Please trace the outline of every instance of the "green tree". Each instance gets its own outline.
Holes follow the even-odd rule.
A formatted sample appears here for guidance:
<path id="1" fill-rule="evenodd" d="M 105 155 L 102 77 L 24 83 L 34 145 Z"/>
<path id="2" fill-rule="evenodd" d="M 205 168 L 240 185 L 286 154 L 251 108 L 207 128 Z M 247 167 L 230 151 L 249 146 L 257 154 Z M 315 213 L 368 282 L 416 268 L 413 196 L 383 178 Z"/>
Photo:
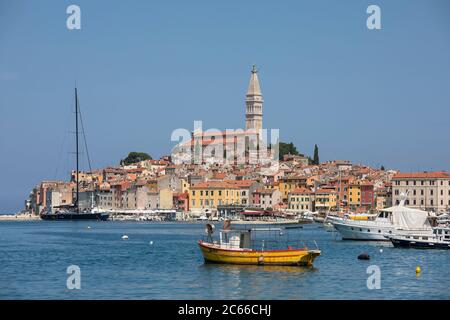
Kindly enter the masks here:
<path id="1" fill-rule="evenodd" d="M 316 165 L 320 164 L 319 153 L 318 147 L 316 143 L 314 149 L 313 164 Z"/>
<path id="2" fill-rule="evenodd" d="M 382 164 L 380 170 L 383 171 L 385 171 L 385 168 Z"/>
<path id="3" fill-rule="evenodd" d="M 120 161 L 121 165 L 128 165 L 142 161 L 147 160 L 151 160 L 152 158 L 149 154 L 142 152 L 130 152 L 126 158 Z"/>
<path id="4" fill-rule="evenodd" d="M 279 142 L 279 160 L 282 160 L 284 156 L 284 155 L 288 154 L 295 155 L 299 155 L 299 153 L 297 149 L 292 142 L 289 143 Z"/>

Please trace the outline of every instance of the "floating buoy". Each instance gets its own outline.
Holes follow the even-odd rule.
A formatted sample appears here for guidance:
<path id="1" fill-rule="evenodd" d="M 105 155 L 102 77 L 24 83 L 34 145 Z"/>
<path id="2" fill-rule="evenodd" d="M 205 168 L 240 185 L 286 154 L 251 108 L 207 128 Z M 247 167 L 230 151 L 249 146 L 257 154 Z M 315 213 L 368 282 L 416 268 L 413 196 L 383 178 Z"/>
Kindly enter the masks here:
<path id="1" fill-rule="evenodd" d="M 380 251 L 381 254 L 383 251 L 383 249 L 381 247 L 379 251 Z"/>
<path id="2" fill-rule="evenodd" d="M 130 238 L 126 235 L 123 235 L 122 238 L 122 240 L 127 240 Z"/>
<path id="3" fill-rule="evenodd" d="M 150 240 L 149 245 L 153 245 L 153 241 L 151 241 Z"/>
<path id="4" fill-rule="evenodd" d="M 415 270 L 416 271 L 416 275 L 417 274 L 421 273 L 421 269 L 420 266 L 417 266 Z"/>
<path id="5" fill-rule="evenodd" d="M 87 229 L 91 229 L 91 227 L 89 226 L 87 226 Z"/>
<path id="6" fill-rule="evenodd" d="M 360 260 L 370 260 L 370 255 L 367 253 L 362 253 L 356 257 Z"/>

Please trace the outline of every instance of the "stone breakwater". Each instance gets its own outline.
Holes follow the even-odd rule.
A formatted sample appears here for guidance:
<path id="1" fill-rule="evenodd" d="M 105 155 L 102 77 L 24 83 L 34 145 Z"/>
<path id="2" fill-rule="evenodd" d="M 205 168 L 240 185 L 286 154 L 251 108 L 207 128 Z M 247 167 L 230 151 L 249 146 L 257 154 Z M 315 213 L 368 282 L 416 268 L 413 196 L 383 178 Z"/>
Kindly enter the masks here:
<path id="1" fill-rule="evenodd" d="M 26 214 L 17 214 L 13 215 L 9 214 L 3 214 L 1 215 L 0 216 L 0 221 L 33 221 L 40 220 L 40 217 L 36 215 Z"/>

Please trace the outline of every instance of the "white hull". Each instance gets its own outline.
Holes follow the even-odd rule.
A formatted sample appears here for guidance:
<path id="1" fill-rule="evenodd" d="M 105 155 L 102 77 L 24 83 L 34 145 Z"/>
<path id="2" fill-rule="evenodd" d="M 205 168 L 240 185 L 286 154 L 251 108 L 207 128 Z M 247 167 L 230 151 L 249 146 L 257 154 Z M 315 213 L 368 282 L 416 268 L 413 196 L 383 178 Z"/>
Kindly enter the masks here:
<path id="1" fill-rule="evenodd" d="M 373 223 L 365 223 L 351 222 L 347 221 L 343 222 L 333 221 L 334 228 L 340 233 L 343 239 L 348 240 L 360 240 L 383 241 L 388 241 L 390 240 L 384 236 L 392 235 L 394 228 L 392 225 L 384 225 Z"/>
<path id="2" fill-rule="evenodd" d="M 341 235 L 343 239 L 360 240 L 366 240 L 387 241 L 391 235 L 402 230 L 408 232 L 414 231 L 419 232 L 428 232 L 432 229 L 429 220 L 429 213 L 425 211 L 416 209 L 409 208 L 404 206 L 404 198 L 399 205 L 381 210 L 379 214 L 375 217 L 372 215 L 366 215 L 366 220 L 360 220 L 362 216 L 357 215 L 353 216 L 335 217 L 328 217 L 328 220 L 333 224 L 335 228 Z"/>

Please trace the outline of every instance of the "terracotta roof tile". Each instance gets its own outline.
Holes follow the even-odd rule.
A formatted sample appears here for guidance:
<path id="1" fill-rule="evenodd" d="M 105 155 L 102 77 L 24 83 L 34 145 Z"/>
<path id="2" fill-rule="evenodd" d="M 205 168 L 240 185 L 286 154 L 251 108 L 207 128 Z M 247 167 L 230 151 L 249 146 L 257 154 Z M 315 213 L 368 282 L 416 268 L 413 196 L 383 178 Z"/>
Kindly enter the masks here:
<path id="1" fill-rule="evenodd" d="M 393 177 L 393 179 L 415 179 L 413 178 L 422 179 L 435 179 L 437 178 L 450 179 L 450 173 L 449 173 L 445 171 L 440 171 L 438 172 L 426 172 L 406 173 L 396 173 Z"/>

